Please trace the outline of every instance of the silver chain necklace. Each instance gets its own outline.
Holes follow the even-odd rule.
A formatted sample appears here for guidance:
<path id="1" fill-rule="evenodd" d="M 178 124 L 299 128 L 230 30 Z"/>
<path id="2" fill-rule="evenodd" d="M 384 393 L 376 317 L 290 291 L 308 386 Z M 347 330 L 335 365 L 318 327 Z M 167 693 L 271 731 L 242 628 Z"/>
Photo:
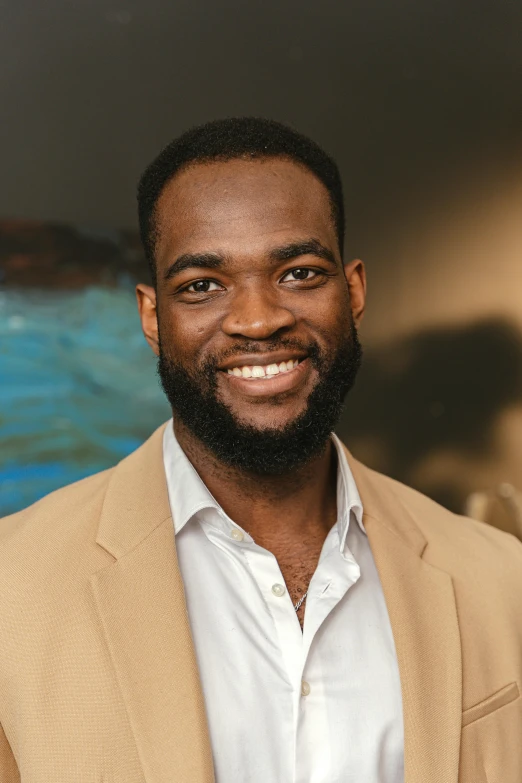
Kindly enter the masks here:
<path id="1" fill-rule="evenodd" d="M 306 599 L 308 592 L 308 588 L 305 593 L 303 595 L 297 602 L 297 603 L 293 605 L 296 612 L 298 612 L 298 611 Z M 247 530 L 248 535 L 252 538 L 252 541 L 254 541 L 251 535 Z"/>
<path id="2" fill-rule="evenodd" d="M 294 608 L 296 612 L 300 609 L 301 606 L 304 602 L 307 596 L 308 590 L 303 594 L 303 596 L 296 602 L 298 603 L 294 604 Z"/>

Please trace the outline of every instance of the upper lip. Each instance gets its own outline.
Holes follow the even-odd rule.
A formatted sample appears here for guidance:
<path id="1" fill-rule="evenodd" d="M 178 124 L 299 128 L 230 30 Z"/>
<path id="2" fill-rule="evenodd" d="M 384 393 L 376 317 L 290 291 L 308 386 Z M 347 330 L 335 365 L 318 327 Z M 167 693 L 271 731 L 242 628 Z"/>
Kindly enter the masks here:
<path id="1" fill-rule="evenodd" d="M 261 354 L 248 354 L 232 358 L 228 360 L 219 366 L 219 370 L 225 370 L 232 369 L 236 367 L 251 366 L 267 366 L 271 364 L 278 364 L 284 361 L 299 359 L 300 360 L 306 358 L 307 354 L 297 351 L 291 351 L 290 350 Z"/>

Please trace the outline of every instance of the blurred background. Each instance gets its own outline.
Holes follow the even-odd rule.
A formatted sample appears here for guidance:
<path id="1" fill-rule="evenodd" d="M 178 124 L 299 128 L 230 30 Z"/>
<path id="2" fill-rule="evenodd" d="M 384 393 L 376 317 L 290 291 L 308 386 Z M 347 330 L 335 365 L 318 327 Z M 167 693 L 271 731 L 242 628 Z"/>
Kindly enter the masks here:
<path id="1" fill-rule="evenodd" d="M 522 536 L 521 505 L 522 467 L 522 5 L 511 0 L 420 2 L 274 0 L 163 0 L 71 3 L 64 0 L 0 0 L 0 184 L 0 515 L 17 510 L 58 486 L 110 465 L 140 443 L 168 414 L 137 319 L 132 285 L 146 274 L 136 233 L 135 185 L 140 172 L 161 147 L 189 126 L 218 117 L 247 114 L 262 115 L 286 122 L 314 138 L 336 158 L 344 175 L 347 209 L 347 255 L 365 259 L 369 278 L 368 310 L 361 336 L 367 355 L 338 430 L 356 455 L 378 469 L 416 487 L 455 511 L 468 513 Z"/>

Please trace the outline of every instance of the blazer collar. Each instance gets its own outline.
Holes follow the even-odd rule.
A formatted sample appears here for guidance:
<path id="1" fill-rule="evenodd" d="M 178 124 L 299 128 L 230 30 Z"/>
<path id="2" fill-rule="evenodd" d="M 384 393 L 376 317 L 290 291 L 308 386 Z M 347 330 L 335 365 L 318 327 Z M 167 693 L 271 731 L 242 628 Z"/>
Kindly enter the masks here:
<path id="1" fill-rule="evenodd" d="M 101 513 L 96 542 L 117 559 L 131 550 L 167 519 L 171 518 L 166 479 L 163 463 L 163 438 L 166 423 L 159 427 L 141 447 L 124 459 L 114 468 L 107 490 Z M 365 517 L 374 518 L 403 540 L 421 558 L 428 541 L 415 522 L 413 516 L 382 476 L 362 464 L 344 447 L 346 457 L 362 500 Z"/>
<path id="2" fill-rule="evenodd" d="M 345 446 L 345 453 L 361 497 L 364 510 L 364 517 L 373 518 L 403 540 L 414 553 L 421 557 L 427 545 L 427 540 L 415 522 L 414 518 L 409 509 L 393 489 L 392 480 L 387 480 L 382 476 L 364 465 L 354 458 Z"/>
<path id="3" fill-rule="evenodd" d="M 166 425 L 162 424 L 141 447 L 117 464 L 113 471 L 106 493 L 100 517 L 96 542 L 117 559 L 129 552 L 137 546 L 154 530 L 167 520 L 171 518 L 162 453 L 163 433 Z"/>

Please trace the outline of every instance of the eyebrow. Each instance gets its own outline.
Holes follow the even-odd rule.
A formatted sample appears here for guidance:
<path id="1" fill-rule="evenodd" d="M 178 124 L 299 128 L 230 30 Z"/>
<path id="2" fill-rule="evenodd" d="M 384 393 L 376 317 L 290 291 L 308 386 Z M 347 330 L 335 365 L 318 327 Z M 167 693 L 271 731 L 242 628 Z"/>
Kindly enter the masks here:
<path id="1" fill-rule="evenodd" d="M 306 255 L 314 255 L 337 267 L 337 261 L 333 252 L 316 239 L 311 239 L 301 242 L 297 242 L 272 249 L 268 255 L 271 261 L 284 261 Z M 178 257 L 167 269 L 164 275 L 164 280 L 168 281 L 178 274 L 188 269 L 219 269 L 227 259 L 225 256 L 215 252 L 205 252 L 207 253 L 185 254 Z"/>
<path id="2" fill-rule="evenodd" d="M 311 239 L 301 242 L 292 243 L 279 248 L 274 249 L 269 253 L 269 257 L 275 261 L 284 261 L 306 255 L 314 255 L 327 261 L 337 267 L 337 261 L 334 254 L 319 241 L 315 239 Z"/>
<path id="3" fill-rule="evenodd" d="M 190 268 L 217 269 L 225 262 L 225 257 L 217 253 L 198 253 L 196 254 L 184 254 L 178 257 L 167 269 L 164 275 L 164 280 L 167 281 L 171 279 L 176 275 Z"/>

